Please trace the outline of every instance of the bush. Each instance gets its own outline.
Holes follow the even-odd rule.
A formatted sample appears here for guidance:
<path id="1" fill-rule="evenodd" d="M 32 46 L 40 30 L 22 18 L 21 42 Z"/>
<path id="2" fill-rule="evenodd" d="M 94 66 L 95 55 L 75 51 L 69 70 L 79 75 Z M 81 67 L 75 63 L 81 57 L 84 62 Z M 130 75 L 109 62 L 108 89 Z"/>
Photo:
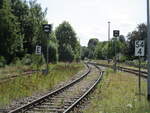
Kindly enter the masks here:
<path id="1" fill-rule="evenodd" d="M 39 55 L 33 54 L 31 60 L 32 58 L 32 63 L 37 65 L 41 65 L 45 64 L 45 59 L 43 55 Z"/>
<path id="2" fill-rule="evenodd" d="M 57 63 L 58 61 L 58 45 L 52 42 L 50 42 L 49 45 L 49 60 L 48 61 L 52 63 Z"/>
<path id="3" fill-rule="evenodd" d="M 17 57 L 15 57 L 12 61 L 11 65 L 15 65 L 19 66 L 22 65 L 22 64 L 21 60 Z"/>
<path id="4" fill-rule="evenodd" d="M 34 54 L 30 55 L 32 54 L 26 54 L 24 58 L 22 60 L 22 64 L 27 65 L 33 65 L 31 64 L 41 65 L 45 63 L 45 60 L 43 55 L 38 55 Z"/>
<path id="5" fill-rule="evenodd" d="M 27 65 L 31 65 L 32 63 L 32 55 L 28 54 L 27 54 L 23 57 L 22 62 L 22 64 Z"/>
<path id="6" fill-rule="evenodd" d="M 127 58 L 125 57 L 127 56 L 121 56 L 119 60 L 121 62 L 125 62 Z"/>
<path id="7" fill-rule="evenodd" d="M 5 67 L 6 63 L 6 61 L 4 57 L 2 56 L 0 56 L 0 67 Z"/>
<path id="8" fill-rule="evenodd" d="M 81 58 L 82 57 L 78 54 L 76 55 L 75 56 L 75 60 L 76 62 L 80 62 Z"/>

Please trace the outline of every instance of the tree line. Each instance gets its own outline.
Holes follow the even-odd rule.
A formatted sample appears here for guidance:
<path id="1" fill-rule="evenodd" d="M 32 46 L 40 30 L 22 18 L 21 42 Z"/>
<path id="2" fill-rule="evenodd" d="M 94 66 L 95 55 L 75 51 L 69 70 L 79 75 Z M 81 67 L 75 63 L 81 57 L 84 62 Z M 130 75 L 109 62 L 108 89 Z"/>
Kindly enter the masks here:
<path id="1" fill-rule="evenodd" d="M 113 59 L 116 51 L 117 56 L 121 61 L 130 60 L 138 58 L 134 56 L 134 46 L 135 40 L 139 39 L 147 41 L 147 26 L 143 23 L 138 25 L 136 29 L 131 32 L 129 32 L 126 38 L 122 35 L 116 38 L 112 37 L 110 41 L 106 41 L 100 42 L 97 38 L 93 38 L 89 40 L 87 48 L 86 46 L 81 47 L 75 32 L 72 26 L 66 21 L 63 22 L 50 33 L 48 37 L 43 30 L 43 24 L 47 24 L 48 22 L 46 19 L 47 9 L 42 9 L 41 5 L 36 2 L 36 0 L 32 0 L 27 2 L 26 0 L 0 0 L 0 65 L 5 64 L 9 64 L 14 62 L 19 59 L 28 64 L 34 60 L 36 44 L 42 46 L 42 54 L 43 52 L 42 58 L 45 59 L 47 54 L 46 53 L 47 46 L 48 44 L 49 62 L 55 63 L 58 61 L 70 62 L 75 61 L 80 61 L 80 59 L 88 58 L 91 59 Z M 144 52 L 147 53 L 147 47 Z M 146 59 L 146 55 L 144 58 Z"/>
<path id="2" fill-rule="evenodd" d="M 48 22 L 45 17 L 46 17 L 47 9 L 42 9 L 41 5 L 36 2 L 36 0 L 29 1 L 23 0 L 0 0 L 0 62 L 2 62 L 8 64 L 9 64 L 15 61 L 14 60 L 18 59 L 20 60 L 24 58 L 27 58 L 35 54 L 35 49 L 36 45 L 41 45 L 42 49 L 43 57 L 46 57 L 46 49 L 48 44 L 49 60 L 49 62 L 56 63 L 54 62 L 60 61 L 71 62 L 75 60 L 78 61 L 80 60 L 80 44 L 78 40 L 75 32 L 71 25 L 67 22 L 65 21 L 61 24 L 54 30 L 50 33 L 48 37 L 46 35 L 43 30 L 42 26 L 43 24 L 47 24 Z"/>
<path id="3" fill-rule="evenodd" d="M 82 59 L 86 58 L 93 59 L 113 59 L 116 53 L 117 58 L 119 61 L 132 60 L 136 59 L 138 58 L 134 56 L 135 50 L 135 40 L 144 40 L 145 42 L 145 54 L 144 58 L 146 61 L 147 47 L 147 42 L 146 44 L 147 36 L 147 25 L 143 23 L 138 25 L 137 24 L 137 28 L 131 32 L 129 32 L 127 36 L 121 35 L 118 37 L 117 38 L 113 37 L 112 37 L 110 41 L 105 41 L 101 42 L 96 38 L 91 38 L 88 43 L 88 45 L 87 47 L 83 46 L 81 50 L 82 52 L 81 57 Z"/>

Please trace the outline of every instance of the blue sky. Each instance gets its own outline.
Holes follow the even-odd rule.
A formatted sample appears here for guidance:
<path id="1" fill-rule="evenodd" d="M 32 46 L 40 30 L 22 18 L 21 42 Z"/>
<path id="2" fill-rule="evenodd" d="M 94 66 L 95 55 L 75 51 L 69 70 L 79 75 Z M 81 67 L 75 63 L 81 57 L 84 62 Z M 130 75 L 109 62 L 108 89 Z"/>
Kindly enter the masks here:
<path id="1" fill-rule="evenodd" d="M 43 8 L 48 8 L 47 14 L 46 18 L 50 24 L 52 23 L 54 27 L 54 29 L 61 23 L 65 20 L 69 22 L 71 24 L 80 40 L 81 45 L 87 45 L 89 39 L 92 38 L 97 38 L 101 41 L 108 40 L 107 34 L 108 32 L 108 21 L 112 22 L 111 23 L 111 38 L 113 29 L 119 29 L 121 34 L 125 35 L 126 36 L 128 32 L 132 31 L 133 30 L 137 27 L 137 24 L 144 23 L 146 23 L 146 0 L 37 0 L 38 4 L 39 2 Z"/>

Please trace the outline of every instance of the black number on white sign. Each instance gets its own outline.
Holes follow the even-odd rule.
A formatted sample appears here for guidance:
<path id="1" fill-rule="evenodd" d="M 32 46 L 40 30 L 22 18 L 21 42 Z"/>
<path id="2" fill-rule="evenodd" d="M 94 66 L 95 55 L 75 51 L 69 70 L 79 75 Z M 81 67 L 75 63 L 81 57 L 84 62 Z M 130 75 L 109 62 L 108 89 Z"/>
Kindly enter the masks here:
<path id="1" fill-rule="evenodd" d="M 141 47 L 138 51 L 138 55 L 139 53 L 141 56 L 142 52 L 142 50 Z"/>

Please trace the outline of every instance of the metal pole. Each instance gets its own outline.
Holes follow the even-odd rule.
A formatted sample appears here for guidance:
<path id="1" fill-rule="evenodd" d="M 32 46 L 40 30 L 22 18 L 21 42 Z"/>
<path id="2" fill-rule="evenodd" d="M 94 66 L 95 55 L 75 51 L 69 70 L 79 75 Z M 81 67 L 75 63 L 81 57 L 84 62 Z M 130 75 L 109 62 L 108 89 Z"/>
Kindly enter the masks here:
<path id="1" fill-rule="evenodd" d="M 108 46 L 109 48 L 110 36 L 110 21 L 108 21 Z M 108 51 L 108 57 L 107 55 L 108 62 L 109 64 L 109 49 Z"/>
<path id="2" fill-rule="evenodd" d="M 147 0 L 147 30 L 148 28 L 147 37 L 147 50 L 148 56 L 147 54 L 148 64 L 148 68 L 147 66 L 148 70 L 148 74 L 147 85 L 148 90 L 147 88 L 148 92 L 147 90 L 148 93 L 147 98 L 149 102 L 150 100 L 150 19 L 149 16 L 150 16 L 149 12 L 150 14 L 149 10 L 150 6 L 149 8 L 149 0 Z"/>
<path id="3" fill-rule="evenodd" d="M 114 37 L 114 50 L 115 54 L 114 59 L 114 72 L 116 72 L 116 63 L 117 65 L 116 59 L 117 61 L 116 56 L 116 38 L 118 37 Z"/>
<path id="4" fill-rule="evenodd" d="M 116 71 L 117 60 L 116 55 L 116 41 L 117 37 L 115 37 L 115 73 Z"/>
<path id="5" fill-rule="evenodd" d="M 47 73 L 45 74 L 48 74 L 48 58 L 49 54 L 48 53 L 49 53 L 48 44 L 48 38 L 49 34 L 47 33 Z"/>
<path id="6" fill-rule="evenodd" d="M 139 97 L 141 94 L 141 60 L 139 55 Z"/>

